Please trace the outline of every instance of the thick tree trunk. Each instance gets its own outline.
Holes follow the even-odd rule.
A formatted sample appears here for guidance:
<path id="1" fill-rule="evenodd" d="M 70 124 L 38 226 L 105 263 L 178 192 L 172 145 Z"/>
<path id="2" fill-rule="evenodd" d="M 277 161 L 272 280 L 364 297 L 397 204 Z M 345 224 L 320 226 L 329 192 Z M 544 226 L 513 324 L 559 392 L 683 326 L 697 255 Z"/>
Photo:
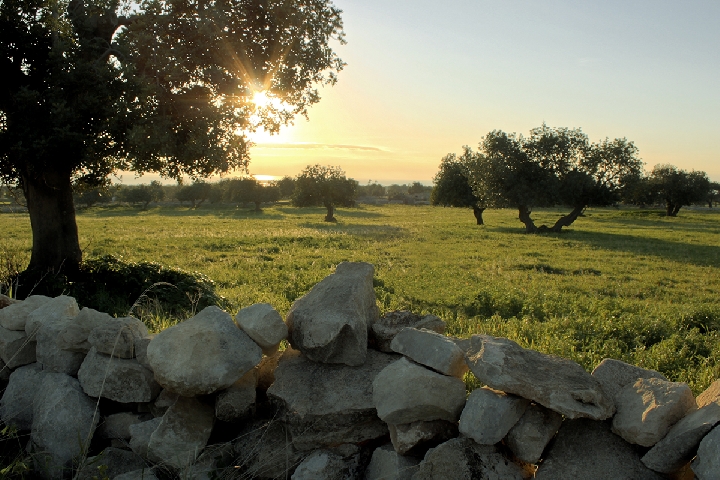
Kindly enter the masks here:
<path id="1" fill-rule="evenodd" d="M 482 216 L 485 209 L 480 207 L 474 206 L 473 209 L 473 213 L 476 219 L 477 223 L 477 225 L 484 225 L 483 217 Z"/>
<path id="2" fill-rule="evenodd" d="M 33 239 L 31 259 L 27 271 L 36 275 L 42 275 L 51 272 L 73 272 L 77 270 L 82 259 L 82 254 L 79 243 L 70 175 L 59 172 L 45 171 L 40 178 L 24 178 L 23 183 L 31 224 Z"/>
<path id="3" fill-rule="evenodd" d="M 526 205 L 518 205 L 519 216 L 519 220 L 525 225 L 526 233 L 536 233 L 538 230 L 530 216 L 531 212 Z"/>
<path id="4" fill-rule="evenodd" d="M 580 205 L 574 207 L 572 211 L 567 215 L 564 216 L 557 220 L 557 222 L 549 229 L 554 232 L 560 232 L 563 227 L 567 227 L 571 225 L 582 213 L 585 207 L 584 205 Z"/>
<path id="5" fill-rule="evenodd" d="M 324 220 L 326 222 L 335 222 L 337 221 L 334 216 L 334 207 L 332 204 L 326 203 L 324 205 L 327 210 L 327 212 L 326 216 Z"/>
<path id="6" fill-rule="evenodd" d="M 666 216 L 676 216 L 676 212 L 675 214 L 672 212 L 675 212 L 675 206 L 674 204 L 670 202 L 666 202 Z"/>
<path id="7" fill-rule="evenodd" d="M 261 203 L 263 202 L 254 202 L 255 206 L 255 212 L 261 212 Z"/>
<path id="8" fill-rule="evenodd" d="M 678 213 L 681 208 L 682 205 L 676 204 L 674 207 L 672 211 L 672 216 L 675 217 L 676 217 Z"/>

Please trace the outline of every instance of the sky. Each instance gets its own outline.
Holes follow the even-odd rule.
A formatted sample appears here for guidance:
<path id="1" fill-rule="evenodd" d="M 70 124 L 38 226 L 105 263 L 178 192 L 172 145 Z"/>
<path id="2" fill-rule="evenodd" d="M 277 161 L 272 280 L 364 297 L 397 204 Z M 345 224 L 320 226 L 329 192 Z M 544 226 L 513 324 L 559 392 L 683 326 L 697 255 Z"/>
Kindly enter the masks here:
<path id="1" fill-rule="evenodd" d="M 611 0 L 502 0 L 335 0 L 335 5 L 342 10 L 347 43 L 335 49 L 347 64 L 335 86 L 320 89 L 322 100 L 309 110 L 309 121 L 299 118 L 272 138 L 263 132 L 255 135 L 249 172 L 256 175 L 295 176 L 308 164 L 338 165 L 363 185 L 371 180 L 386 184 L 419 181 L 430 185 L 444 154 L 461 152 L 462 145 L 476 146 L 484 135 L 495 129 L 526 134 L 544 122 L 551 127 L 579 127 L 594 141 L 622 136 L 634 142 L 648 170 L 658 163 L 670 163 L 686 170 L 705 170 L 712 180 L 720 181 L 720 1 Z"/>

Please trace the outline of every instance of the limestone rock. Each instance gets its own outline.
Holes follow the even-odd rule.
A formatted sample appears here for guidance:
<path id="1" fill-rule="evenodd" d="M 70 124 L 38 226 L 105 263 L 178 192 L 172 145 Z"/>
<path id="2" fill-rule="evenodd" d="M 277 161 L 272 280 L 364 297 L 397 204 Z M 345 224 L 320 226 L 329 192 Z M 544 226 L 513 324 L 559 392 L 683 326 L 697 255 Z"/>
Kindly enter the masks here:
<path id="1" fill-rule="evenodd" d="M 418 468 L 419 460 L 412 457 L 405 457 L 397 453 L 391 445 L 385 445 L 375 449 L 365 474 L 365 480 L 410 480 Z"/>
<path id="2" fill-rule="evenodd" d="M 417 471 L 411 479 L 416 480 L 475 479 L 522 480 L 530 476 L 518 465 L 509 461 L 492 446 L 488 445 L 480 445 L 468 438 L 460 438 L 450 440 L 427 452 Z"/>
<path id="3" fill-rule="evenodd" d="M 416 362 L 446 375 L 453 376 L 461 379 L 468 370 L 463 351 L 451 340 L 443 335 L 426 329 L 405 328 L 398 333 L 391 342 L 391 348 L 394 352 L 402 354 Z"/>
<path id="4" fill-rule="evenodd" d="M 561 415 L 539 405 L 532 404 L 525 410 L 524 414 L 508 433 L 506 443 L 515 456 L 522 461 L 531 464 L 537 463 L 547 445 L 561 426 L 563 420 Z"/>
<path id="5" fill-rule="evenodd" d="M 720 426 L 717 426 L 705 436 L 698 447 L 697 454 L 691 465 L 693 471 L 699 480 L 716 480 L 720 479 Z"/>
<path id="6" fill-rule="evenodd" d="M 0 294 L 0 309 L 3 309 L 7 307 L 16 303 L 19 303 L 20 301 L 7 296 L 2 294 Z"/>
<path id="7" fill-rule="evenodd" d="M 470 438 L 482 445 L 493 445 L 501 441 L 522 416 L 530 402 L 526 399 L 487 388 L 480 388 L 473 391 L 470 395 L 460 417 L 459 430 L 461 434 Z"/>
<path id="8" fill-rule="evenodd" d="M 639 455 L 633 447 L 618 436 L 613 434 L 606 422 L 596 422 L 585 419 L 565 420 L 554 442 L 549 448 L 536 474 L 536 480 L 578 479 L 589 480 L 661 480 L 663 477 L 645 467 L 640 460 Z"/>
<path id="9" fill-rule="evenodd" d="M 243 332 L 237 327 L 230 316 L 217 307 L 213 306 L 206 308 L 194 317 L 171 327 L 159 333 L 147 346 L 147 359 L 151 366 L 157 381 L 165 388 L 184 396 L 190 396 L 212 393 L 229 387 L 260 362 L 262 355 L 261 349 Z"/>
<path id="10" fill-rule="evenodd" d="M 349 458 L 345 458 L 341 455 L 330 450 L 321 449 L 313 452 L 300 463 L 291 477 L 292 480 L 315 480 L 319 479 L 328 480 L 350 480 L 359 478 L 358 471 L 358 463 L 359 455 L 355 455 Z"/>
<path id="11" fill-rule="evenodd" d="M 387 313 L 372 325 L 369 338 L 371 346 L 380 351 L 392 353 L 391 342 L 398 333 L 405 328 L 427 329 L 435 332 L 439 334 L 445 334 L 446 323 L 438 317 L 433 315 L 420 316 L 408 311 L 393 311 Z"/>
<path id="12" fill-rule="evenodd" d="M 17 429 L 22 431 L 31 429 L 33 416 L 33 400 L 40 384 L 43 373 L 41 365 L 34 363 L 17 368 L 10 376 L 9 382 L 0 400 L 0 418 L 5 425 L 14 425 Z"/>
<path id="13" fill-rule="evenodd" d="M 134 344 L 134 348 L 137 361 L 144 367 L 151 371 L 152 371 L 152 367 L 147 359 L 147 348 L 149 344 L 156 335 L 157 334 L 153 334 L 145 337 L 140 338 L 136 338 Z"/>
<path id="14" fill-rule="evenodd" d="M 372 383 L 378 373 L 398 357 L 373 351 L 368 351 L 367 360 L 363 365 L 355 367 L 315 363 L 297 351 L 288 348 L 283 355 L 275 372 L 275 383 L 267 390 L 268 397 L 280 407 L 284 421 L 288 426 L 294 447 L 299 450 L 307 450 L 345 443 L 358 443 L 387 435 L 387 426 L 378 418 L 373 402 Z"/>
<path id="15" fill-rule="evenodd" d="M 235 422 L 244 419 L 253 412 L 256 396 L 257 372 L 255 368 L 247 373 L 240 379 L 224 391 L 217 396 L 215 404 L 215 415 L 217 419 L 226 422 Z"/>
<path id="16" fill-rule="evenodd" d="M 286 339 L 288 335 L 288 329 L 279 313 L 270 305 L 266 303 L 260 303 L 241 309 L 236 315 L 235 320 L 239 327 L 252 339 L 261 347 L 265 355 L 272 355 L 277 349 L 281 341 Z"/>
<path id="17" fill-rule="evenodd" d="M 641 378 L 653 378 L 668 381 L 666 377 L 656 371 L 635 366 L 618 360 L 606 358 L 593 370 L 592 375 L 595 379 L 599 381 L 604 391 L 610 399 L 614 399 L 617 394 L 625 387 L 634 383 Z"/>
<path id="18" fill-rule="evenodd" d="M 90 350 L 91 346 L 88 338 L 93 329 L 102 325 L 113 321 L 113 317 L 105 313 L 88 308 L 83 308 L 73 320 L 72 322 L 67 322 L 59 333 L 57 339 L 57 343 L 59 348 L 73 352 L 86 353 Z"/>
<path id="19" fill-rule="evenodd" d="M 181 469 L 192 464 L 205 446 L 212 430 L 214 419 L 212 407 L 203 404 L 194 398 L 180 397 L 168 410 L 162 418 L 162 420 L 150 437 L 147 454 L 148 458 L 153 461 L 162 463 L 176 469 Z"/>
<path id="20" fill-rule="evenodd" d="M 29 314 L 51 299 L 48 297 L 40 295 L 28 296 L 24 301 L 19 302 L 15 301 L 4 308 L 0 309 L 0 326 L 8 330 L 21 331 L 25 331 L 25 325 Z"/>
<path id="21" fill-rule="evenodd" d="M 8 367 L 7 366 L 4 361 L 0 357 L 0 382 L 4 382 L 9 380 L 12 370 Z"/>
<path id="22" fill-rule="evenodd" d="M 111 480 L 159 480 L 155 474 L 153 469 L 147 468 L 139 469 L 116 476 Z"/>
<path id="23" fill-rule="evenodd" d="M 108 447 L 98 455 L 93 457 L 89 457 L 83 464 L 81 470 L 75 475 L 73 480 L 89 480 L 106 478 L 113 479 L 120 475 L 130 472 L 143 469 L 147 467 L 144 460 L 134 452 L 112 447 Z"/>
<path id="24" fill-rule="evenodd" d="M 130 440 L 131 437 L 130 428 L 132 426 L 152 419 L 152 416 L 147 414 L 139 414 L 128 412 L 121 412 L 115 414 L 107 415 L 98 426 L 96 433 L 100 438 L 111 439 Z"/>
<path id="25" fill-rule="evenodd" d="M 29 338 L 33 338 L 43 324 L 56 322 L 61 319 L 72 318 L 78 315 L 79 311 L 78 305 L 74 298 L 62 295 L 57 297 L 42 301 L 39 306 L 28 313 L 25 325 L 25 331 Z"/>
<path id="26" fill-rule="evenodd" d="M 70 351 L 61 349 L 58 343 L 58 336 L 65 326 L 73 322 L 71 316 L 56 320 L 50 320 L 40 325 L 36 335 L 37 344 L 36 346 L 37 362 L 42 364 L 44 370 L 76 376 L 81 365 L 85 357 L 84 353 Z"/>
<path id="27" fill-rule="evenodd" d="M 470 369 L 480 381 L 492 388 L 524 397 L 564 415 L 569 418 L 587 417 L 596 420 L 608 419 L 614 412 L 613 400 L 608 398 L 597 380 L 589 374 L 579 365 L 573 361 L 523 348 L 511 340 L 484 335 L 472 335 L 466 356 Z"/>
<path id="28" fill-rule="evenodd" d="M 151 403 L 150 412 L 156 417 L 160 417 L 164 415 L 168 408 L 172 406 L 177 400 L 181 396 L 176 393 L 172 392 L 168 390 L 162 390 L 155 400 Z"/>
<path id="29" fill-rule="evenodd" d="M 20 366 L 30 364 L 36 362 L 36 343 L 34 339 L 29 339 L 24 331 L 10 330 L 0 327 L 0 357 L 8 369 L 14 369 Z"/>
<path id="30" fill-rule="evenodd" d="M 718 424 L 720 424 L 720 403 L 710 403 L 702 408 L 691 412 L 673 426 L 664 438 L 654 445 L 642 458 L 642 462 L 649 468 L 658 472 L 670 474 L 676 472 L 692 459 L 696 452 L 699 444 L 705 435 Z"/>
<path id="31" fill-rule="evenodd" d="M 651 447 L 665 436 L 672 425 L 685 416 L 688 411 L 695 407 L 695 399 L 687 383 L 671 382 L 655 378 L 640 378 L 633 384 L 627 385 L 615 397 L 617 412 L 613 419 L 612 430 L 630 443 Z"/>
<path id="32" fill-rule="evenodd" d="M 295 468 L 299 465 L 309 452 L 298 452 L 293 447 L 293 443 L 288 439 L 289 434 L 281 422 L 265 422 L 257 421 L 249 424 L 241 432 L 234 444 L 235 454 L 235 463 L 240 478 L 257 479 L 287 479 Z"/>
<path id="33" fill-rule="evenodd" d="M 33 402 L 33 415 L 31 437 L 36 451 L 34 455 L 35 467 L 45 478 L 59 478 L 72 467 L 72 460 L 82 454 L 84 449 L 88 448 L 98 420 L 95 410 L 95 402 L 85 394 L 76 379 L 61 373 L 44 373 Z"/>
<path id="34" fill-rule="evenodd" d="M 379 312 L 373 287 L 373 277 L 374 269 L 372 264 L 343 262 L 337 266 L 336 271 L 317 284 L 306 295 L 295 301 L 285 320 L 289 331 L 289 341 L 293 348 L 299 350 L 313 361 L 324 363 L 340 363 L 352 366 L 362 365 L 366 358 L 368 330 L 378 318 Z"/>
<path id="35" fill-rule="evenodd" d="M 373 400 L 378 415 L 383 421 L 393 424 L 404 424 L 418 421 L 445 420 L 452 422 L 457 421 L 464 406 L 466 393 L 464 382 L 454 377 L 445 376 L 418 365 L 402 358 L 387 367 L 379 373 L 373 382 Z"/>
<path id="36" fill-rule="evenodd" d="M 698 408 L 701 408 L 711 403 L 716 402 L 720 402 L 720 379 L 714 381 L 710 386 L 697 397 L 696 402 Z"/>
<path id="37" fill-rule="evenodd" d="M 91 331 L 88 337 L 88 341 L 98 352 L 120 358 L 133 358 L 135 341 L 148 336 L 148 332 L 147 328 L 143 322 L 133 317 L 126 317 L 114 319 L 109 322 L 102 323 Z"/>
<path id="38" fill-rule="evenodd" d="M 129 444 L 131 450 L 146 459 L 148 455 L 148 446 L 152 434 L 158 427 L 162 421 L 162 417 L 159 417 L 143 422 L 135 424 L 129 426 L 129 431 L 131 436 Z"/>
<path id="39" fill-rule="evenodd" d="M 434 420 L 432 421 L 423 421 L 397 425 L 390 424 L 389 426 L 391 441 L 395 451 L 400 455 L 423 455 L 429 449 L 458 436 L 458 424 L 442 420 Z"/>
<path id="40" fill-rule="evenodd" d="M 156 398 L 161 389 L 160 385 L 156 382 L 151 372 L 142 366 L 134 359 L 114 358 L 97 352 L 96 347 L 92 347 L 82 364 L 78 372 L 78 378 L 84 391 L 91 397 L 102 397 L 122 403 L 149 402 Z"/>

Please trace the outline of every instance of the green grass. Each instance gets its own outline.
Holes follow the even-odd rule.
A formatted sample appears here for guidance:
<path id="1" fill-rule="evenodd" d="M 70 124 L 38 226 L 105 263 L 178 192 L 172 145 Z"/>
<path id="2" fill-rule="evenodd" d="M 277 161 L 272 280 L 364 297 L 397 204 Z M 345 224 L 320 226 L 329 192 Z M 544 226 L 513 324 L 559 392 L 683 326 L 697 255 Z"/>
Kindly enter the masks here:
<path id="1" fill-rule="evenodd" d="M 145 211 L 124 207 L 108 207 L 85 210 L 77 214 L 82 247 L 86 259 L 114 253 L 129 261 L 152 261 L 208 275 L 235 310 L 258 302 L 268 302 L 284 315 L 294 301 L 332 271 L 340 261 L 365 261 L 374 264 L 376 292 L 382 310 L 409 309 L 417 313 L 434 313 L 448 322 L 448 334 L 463 336 L 481 332 L 511 338 L 526 347 L 574 359 L 590 370 L 607 356 L 661 371 L 672 380 L 689 382 L 696 394 L 720 376 L 720 273 L 720 211 L 683 209 L 678 218 L 665 218 L 657 211 L 593 209 L 562 234 L 526 235 L 513 210 L 486 210 L 484 227 L 475 226 L 471 210 L 421 206 L 392 205 L 338 210 L 338 224 L 323 223 L 323 209 L 299 209 L 286 206 L 267 208 L 261 214 L 231 207 L 157 207 Z M 27 215 L 4 213 L 0 215 L 0 258 L 28 259 L 31 239 Z M 554 222 L 561 210 L 534 211 L 537 224 Z M 167 322 L 154 315 L 158 326 Z"/>

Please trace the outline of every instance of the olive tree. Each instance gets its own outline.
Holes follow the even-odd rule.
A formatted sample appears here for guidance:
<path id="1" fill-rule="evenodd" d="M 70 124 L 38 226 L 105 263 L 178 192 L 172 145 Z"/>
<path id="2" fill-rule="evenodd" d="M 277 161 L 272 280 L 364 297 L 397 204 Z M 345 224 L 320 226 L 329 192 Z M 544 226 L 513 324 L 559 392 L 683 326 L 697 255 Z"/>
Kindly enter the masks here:
<path id="1" fill-rule="evenodd" d="M 478 226 L 484 224 L 482 215 L 486 207 L 484 200 L 475 195 L 468 179 L 468 170 L 476 160 L 476 153 L 468 146 L 463 146 L 463 154 L 459 156 L 453 153 L 449 154 L 442 158 L 438 173 L 434 177 L 434 185 L 430 199 L 432 205 L 438 205 L 455 207 L 472 208 Z"/>
<path id="2" fill-rule="evenodd" d="M 666 216 L 676 217 L 682 206 L 688 206 L 700 202 L 706 201 L 711 190 L 711 182 L 704 171 L 694 171 L 688 172 L 671 165 L 655 165 L 649 176 L 650 188 L 656 198 L 665 204 Z"/>
<path id="3" fill-rule="evenodd" d="M 335 207 L 340 206 L 349 207 L 354 206 L 358 184 L 356 180 L 346 178 L 345 173 L 340 167 L 314 165 L 306 167 L 296 178 L 295 189 L 292 199 L 292 204 L 297 207 L 318 206 L 324 206 L 327 211 L 324 221 L 329 222 L 336 222 L 334 215 Z"/>

